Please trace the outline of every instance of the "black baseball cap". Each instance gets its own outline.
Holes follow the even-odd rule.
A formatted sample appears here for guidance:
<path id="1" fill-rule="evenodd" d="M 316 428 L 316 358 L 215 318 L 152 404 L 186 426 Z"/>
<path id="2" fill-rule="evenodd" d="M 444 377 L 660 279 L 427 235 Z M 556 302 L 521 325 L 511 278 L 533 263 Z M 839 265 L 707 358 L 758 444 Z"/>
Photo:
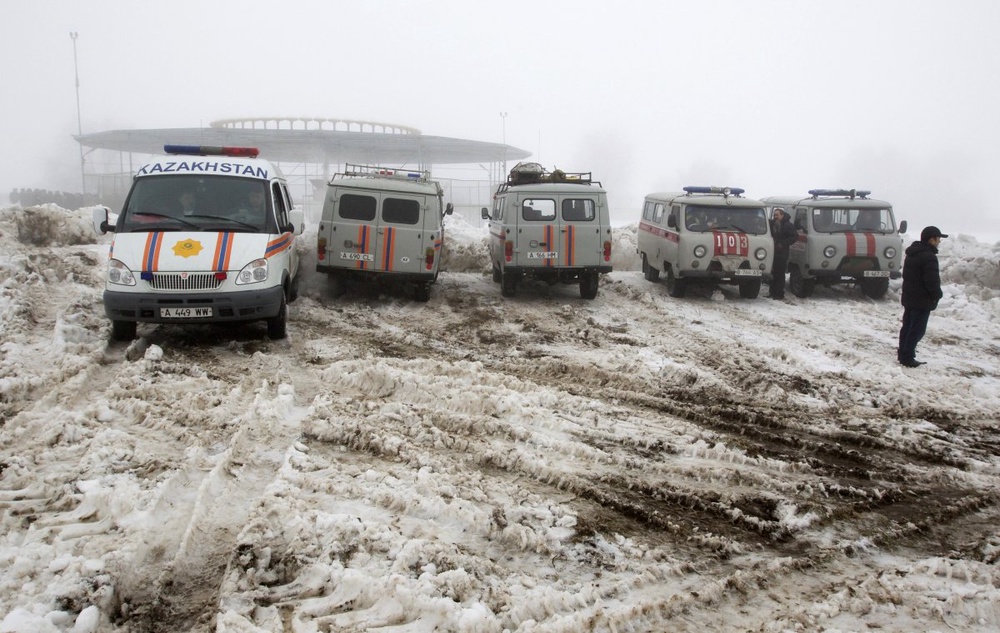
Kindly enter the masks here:
<path id="1" fill-rule="evenodd" d="M 926 242 L 930 239 L 937 237 L 938 238 L 946 238 L 949 236 L 947 234 L 943 234 L 938 227 L 934 226 L 927 226 L 922 230 L 921 235 L 921 241 Z"/>

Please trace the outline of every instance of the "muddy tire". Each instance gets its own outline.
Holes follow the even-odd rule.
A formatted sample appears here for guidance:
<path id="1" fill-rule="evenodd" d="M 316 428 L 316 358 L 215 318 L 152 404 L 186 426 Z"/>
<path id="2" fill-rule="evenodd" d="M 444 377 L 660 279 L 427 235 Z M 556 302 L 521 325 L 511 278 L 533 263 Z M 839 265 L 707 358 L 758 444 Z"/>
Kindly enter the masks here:
<path id="1" fill-rule="evenodd" d="M 599 284 L 599 274 L 595 272 L 581 274 L 579 283 L 580 285 L 580 294 L 583 299 L 592 300 L 597 297 Z"/>
<path id="2" fill-rule="evenodd" d="M 761 289 L 762 281 L 759 277 L 751 280 L 743 280 L 738 283 L 739 292 L 741 297 L 747 299 L 754 299 L 758 297 Z"/>
<path id="3" fill-rule="evenodd" d="M 880 299 L 884 297 L 888 291 L 889 285 L 889 278 L 864 278 L 860 283 L 862 292 L 868 297 L 874 299 Z"/>
<path id="4" fill-rule="evenodd" d="M 499 268 L 493 265 L 492 270 L 492 279 L 494 283 L 501 283 L 502 276 Z"/>
<path id="5" fill-rule="evenodd" d="M 415 285 L 414 292 L 414 299 L 418 302 L 426 303 L 430 298 L 430 284 L 426 283 L 420 283 Z"/>
<path id="6" fill-rule="evenodd" d="M 337 298 L 345 294 L 347 284 L 346 279 L 342 274 L 333 273 L 328 274 L 327 283 L 327 288 L 329 295 L 333 298 Z"/>
<path id="7" fill-rule="evenodd" d="M 505 297 L 512 297 L 516 295 L 518 282 L 518 275 L 502 271 L 501 274 L 501 294 Z"/>
<path id="8" fill-rule="evenodd" d="M 272 340 L 278 340 L 286 338 L 287 334 L 287 298 L 283 292 L 278 313 L 275 317 L 266 320 L 268 335 Z"/>
<path id="9" fill-rule="evenodd" d="M 642 255 L 642 267 L 644 278 L 648 281 L 653 282 L 657 282 L 659 278 L 659 270 L 658 270 L 650 265 L 645 254 Z"/>
<path id="10" fill-rule="evenodd" d="M 130 321 L 112 321 L 112 333 L 111 338 L 115 341 L 131 341 L 136 338 L 137 330 L 137 323 Z"/>
<path id="11" fill-rule="evenodd" d="M 789 288 L 796 297 L 803 298 L 807 298 L 812 295 L 815 287 L 815 279 L 804 279 L 798 267 L 792 267 L 789 272 Z"/>
<path id="12" fill-rule="evenodd" d="M 677 278 L 674 274 L 672 268 L 667 268 L 666 273 L 666 285 L 669 296 L 676 298 L 684 298 L 686 290 L 686 285 L 685 281 Z"/>

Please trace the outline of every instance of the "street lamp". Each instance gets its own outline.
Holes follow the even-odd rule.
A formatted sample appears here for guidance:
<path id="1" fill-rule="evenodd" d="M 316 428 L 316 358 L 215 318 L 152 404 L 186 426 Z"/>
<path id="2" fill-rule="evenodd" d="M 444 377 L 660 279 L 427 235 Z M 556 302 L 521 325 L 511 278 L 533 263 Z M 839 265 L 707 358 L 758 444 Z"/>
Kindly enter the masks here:
<path id="1" fill-rule="evenodd" d="M 80 85 L 78 69 L 76 41 L 79 34 L 74 31 L 69 34 L 73 43 L 74 61 L 76 100 L 78 124 L 78 140 L 82 133 L 82 123 L 80 105 L 80 98 L 79 89 Z M 86 187 L 84 163 L 84 158 L 83 145 L 78 141 L 80 154 L 82 194 L 86 195 Z"/>

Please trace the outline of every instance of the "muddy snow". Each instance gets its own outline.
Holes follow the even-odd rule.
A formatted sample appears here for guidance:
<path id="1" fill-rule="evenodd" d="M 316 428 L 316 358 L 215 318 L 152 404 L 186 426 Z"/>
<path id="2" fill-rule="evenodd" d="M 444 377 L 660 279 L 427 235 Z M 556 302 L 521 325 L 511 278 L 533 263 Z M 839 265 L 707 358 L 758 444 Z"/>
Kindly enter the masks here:
<path id="1" fill-rule="evenodd" d="M 810 299 L 742 300 L 734 287 L 674 299 L 640 273 L 633 225 L 616 228 L 613 273 L 603 277 L 596 300 L 581 300 L 577 287 L 526 283 L 507 300 L 489 275 L 483 230 L 452 221 L 444 269 L 427 303 L 416 303 L 404 289 L 355 287 L 334 301 L 314 268 L 309 230 L 302 238 L 303 280 L 300 299 L 289 306 L 289 338 L 270 341 L 263 322 L 238 327 L 142 325 L 133 344 L 111 343 L 101 301 L 109 238 L 92 235 L 89 211 L 45 207 L 0 209 L 0 632 L 299 632 L 864 631 L 996 631 L 1000 626 L 1000 247 L 952 233 L 940 252 L 945 295 L 917 352 L 928 365 L 910 370 L 895 363 L 899 281 L 884 300 L 870 300 L 853 287 L 819 288 Z"/>

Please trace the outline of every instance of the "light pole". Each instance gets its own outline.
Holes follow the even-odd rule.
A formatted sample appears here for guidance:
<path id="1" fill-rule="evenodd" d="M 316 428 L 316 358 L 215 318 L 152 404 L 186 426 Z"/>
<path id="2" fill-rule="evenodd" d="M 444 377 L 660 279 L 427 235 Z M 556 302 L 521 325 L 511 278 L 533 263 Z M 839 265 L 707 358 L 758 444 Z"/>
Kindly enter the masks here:
<path id="1" fill-rule="evenodd" d="M 507 112 L 500 112 L 500 116 L 502 120 L 502 137 L 503 147 L 502 151 L 503 155 L 503 176 L 506 176 L 507 172 L 507 147 L 506 142 L 505 121 L 507 116 Z"/>
<path id="2" fill-rule="evenodd" d="M 79 34 L 74 31 L 69 34 L 73 43 L 74 61 L 76 100 L 78 124 L 78 137 L 82 136 L 82 125 L 79 89 L 80 85 L 78 69 L 76 41 Z M 83 147 L 78 140 L 80 154 L 82 194 L 86 195 L 85 167 Z"/>

